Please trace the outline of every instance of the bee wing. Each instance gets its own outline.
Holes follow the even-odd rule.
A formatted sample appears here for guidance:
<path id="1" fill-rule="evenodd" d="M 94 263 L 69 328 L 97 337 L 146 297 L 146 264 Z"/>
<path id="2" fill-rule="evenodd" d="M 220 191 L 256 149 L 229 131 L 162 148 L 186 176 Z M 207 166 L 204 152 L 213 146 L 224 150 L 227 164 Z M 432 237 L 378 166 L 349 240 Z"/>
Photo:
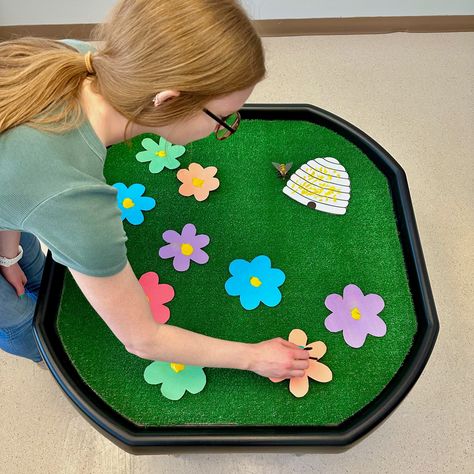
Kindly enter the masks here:
<path id="1" fill-rule="evenodd" d="M 272 165 L 279 171 L 280 164 L 275 162 L 272 162 Z"/>
<path id="2" fill-rule="evenodd" d="M 291 168 L 293 164 L 293 162 L 290 162 L 286 164 L 286 172 L 288 172 Z"/>

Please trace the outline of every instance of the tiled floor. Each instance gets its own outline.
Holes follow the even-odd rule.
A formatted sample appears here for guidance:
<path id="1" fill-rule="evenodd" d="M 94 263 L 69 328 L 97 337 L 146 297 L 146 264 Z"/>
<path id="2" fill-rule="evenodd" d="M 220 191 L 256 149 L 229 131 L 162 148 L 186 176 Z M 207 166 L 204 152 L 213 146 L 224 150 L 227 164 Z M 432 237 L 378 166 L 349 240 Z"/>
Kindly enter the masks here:
<path id="1" fill-rule="evenodd" d="M 430 34 L 400 34 L 387 35 L 266 38 L 268 77 L 257 89 L 249 102 L 312 103 L 341 116 L 367 133 L 391 153 L 406 171 L 425 256 L 441 324 L 439 339 L 425 371 L 409 395 L 388 420 L 361 443 L 344 454 L 253 454 L 156 456 L 138 457 L 128 455 L 100 435 L 77 413 L 48 372 L 38 369 L 30 362 L 0 354 L 0 473 L 11 474 L 36 472 L 59 473 L 163 473 L 186 472 L 211 474 L 226 472 L 235 473 L 298 472 L 353 473 L 474 472 L 473 435 L 474 286 L 474 213 L 472 209 L 474 168 L 474 106 L 473 87 L 474 67 L 474 33 Z"/>

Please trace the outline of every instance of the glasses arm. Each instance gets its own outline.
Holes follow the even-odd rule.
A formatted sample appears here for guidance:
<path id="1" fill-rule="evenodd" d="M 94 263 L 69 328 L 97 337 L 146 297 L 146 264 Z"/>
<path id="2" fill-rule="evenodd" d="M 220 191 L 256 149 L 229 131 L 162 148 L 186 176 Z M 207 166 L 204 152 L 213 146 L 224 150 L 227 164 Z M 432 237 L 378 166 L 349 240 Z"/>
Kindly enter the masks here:
<path id="1" fill-rule="evenodd" d="M 227 130 L 231 132 L 235 132 L 236 130 L 231 127 L 224 121 L 214 114 L 207 109 L 205 108 L 204 107 L 203 111 L 217 122 L 222 126 L 226 128 Z"/>

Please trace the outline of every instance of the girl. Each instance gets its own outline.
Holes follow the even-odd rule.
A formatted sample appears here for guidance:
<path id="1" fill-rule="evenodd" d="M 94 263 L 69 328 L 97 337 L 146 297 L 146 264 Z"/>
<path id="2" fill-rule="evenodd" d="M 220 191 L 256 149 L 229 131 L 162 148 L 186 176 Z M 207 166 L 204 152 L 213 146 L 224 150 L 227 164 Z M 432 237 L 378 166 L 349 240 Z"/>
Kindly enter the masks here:
<path id="1" fill-rule="evenodd" d="M 249 370 L 266 377 L 301 377 L 308 366 L 308 352 L 280 338 L 253 344 L 227 341 L 205 336 L 167 324 L 159 325 L 153 320 L 147 299 L 126 257 L 126 238 L 116 200 L 116 189 L 106 184 L 103 174 L 106 147 L 146 132 L 158 134 L 175 144 L 186 144 L 214 133 L 219 140 L 235 132 L 239 122 L 238 112 L 265 73 L 261 41 L 242 8 L 233 0 L 121 0 L 105 23 L 95 29 L 92 38 L 100 43 L 96 50 L 86 43 L 35 38 L 25 38 L 0 43 L 0 231 L 0 347 L 5 351 L 39 362 L 41 358 L 32 333 L 32 321 L 45 258 L 41 251 L 38 238 L 48 246 L 55 261 L 67 266 L 85 297 L 128 351 L 142 358 L 211 367 L 222 367 Z"/>

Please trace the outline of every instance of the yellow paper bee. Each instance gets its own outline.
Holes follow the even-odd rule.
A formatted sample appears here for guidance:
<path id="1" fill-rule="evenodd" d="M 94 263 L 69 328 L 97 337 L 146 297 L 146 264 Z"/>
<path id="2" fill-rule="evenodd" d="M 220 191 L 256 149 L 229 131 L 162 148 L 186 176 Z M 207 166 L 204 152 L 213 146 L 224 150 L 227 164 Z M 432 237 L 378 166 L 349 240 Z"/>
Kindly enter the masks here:
<path id="1" fill-rule="evenodd" d="M 273 166 L 277 169 L 279 176 L 282 179 L 286 179 L 287 175 L 293 164 L 292 162 L 284 164 L 285 163 L 280 163 L 272 162 Z"/>

